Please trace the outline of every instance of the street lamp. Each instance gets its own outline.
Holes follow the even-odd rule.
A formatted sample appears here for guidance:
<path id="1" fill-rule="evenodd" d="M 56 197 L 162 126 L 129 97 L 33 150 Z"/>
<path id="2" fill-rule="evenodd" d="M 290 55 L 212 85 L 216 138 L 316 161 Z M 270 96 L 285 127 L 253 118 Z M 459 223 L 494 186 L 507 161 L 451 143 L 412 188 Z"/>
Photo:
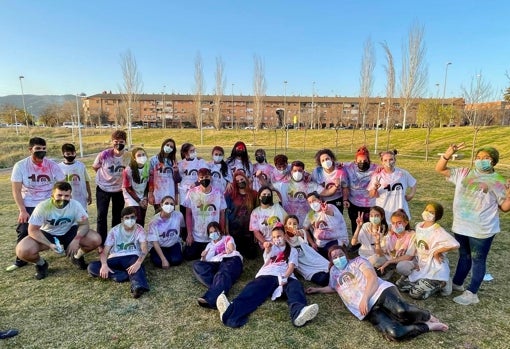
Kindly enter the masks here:
<path id="1" fill-rule="evenodd" d="M 15 108 L 14 113 L 14 118 L 16 133 L 17 137 L 19 134 L 18 125 L 16 113 L 17 111 Z"/>
<path id="2" fill-rule="evenodd" d="M 379 104 L 378 102 L 377 116 L 377 120 L 375 137 L 375 141 L 374 154 L 377 154 L 378 142 L 378 135 L 380 119 L 379 120 L 380 114 L 380 107 L 385 105 L 385 103 L 384 102 L 380 102 Z"/>
<path id="3" fill-rule="evenodd" d="M 445 74 L 443 90 L 442 103 L 442 104 L 444 103 L 446 87 L 447 79 L 448 67 L 453 63 L 449 62 L 446 65 L 445 70 Z"/>
<path id="4" fill-rule="evenodd" d="M 315 86 L 315 81 L 313 81 L 312 88 L 312 100 L 311 113 L 310 124 L 310 128 L 313 129 L 314 119 L 314 104 Z"/>
<path id="5" fill-rule="evenodd" d="M 21 75 L 22 76 L 19 76 L 21 90 L 22 96 L 22 100 L 24 111 L 24 112 L 26 123 L 27 129 L 29 125 L 28 122 L 26 107 L 25 103 L 23 87 L 22 83 L 22 79 L 25 77 Z"/>
<path id="6" fill-rule="evenodd" d="M 162 118 L 162 128 L 166 128 L 166 123 L 165 106 L 165 101 L 164 97 L 166 86 L 166 85 L 163 86 L 162 99 Z"/>
<path id="7" fill-rule="evenodd" d="M 80 114 L 80 110 L 78 102 L 78 92 L 76 95 L 76 99 L 77 117 L 77 122 L 78 132 L 79 142 L 80 154 L 80 158 L 83 158 L 83 145 L 82 140 L 81 125 Z M 84 96 L 84 94 L 79 95 L 82 96 Z"/>
<path id="8" fill-rule="evenodd" d="M 287 82 L 289 82 L 285 80 L 284 82 L 283 80 L 284 86 L 284 101 L 283 118 L 284 125 L 285 127 L 287 126 L 286 113 L 286 90 Z"/>
<path id="9" fill-rule="evenodd" d="M 232 83 L 231 86 L 231 106 L 232 110 L 231 121 L 231 129 L 234 129 L 234 99 L 233 95 L 234 83 Z"/>

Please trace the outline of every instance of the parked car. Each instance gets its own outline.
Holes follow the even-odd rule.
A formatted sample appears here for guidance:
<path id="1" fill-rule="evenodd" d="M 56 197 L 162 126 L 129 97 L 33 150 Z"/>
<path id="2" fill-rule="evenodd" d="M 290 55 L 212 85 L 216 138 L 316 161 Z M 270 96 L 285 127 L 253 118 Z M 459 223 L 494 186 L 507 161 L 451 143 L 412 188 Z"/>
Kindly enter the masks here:
<path id="1" fill-rule="evenodd" d="M 246 130 L 254 130 L 255 129 L 254 126 L 247 126 L 243 128 Z"/>

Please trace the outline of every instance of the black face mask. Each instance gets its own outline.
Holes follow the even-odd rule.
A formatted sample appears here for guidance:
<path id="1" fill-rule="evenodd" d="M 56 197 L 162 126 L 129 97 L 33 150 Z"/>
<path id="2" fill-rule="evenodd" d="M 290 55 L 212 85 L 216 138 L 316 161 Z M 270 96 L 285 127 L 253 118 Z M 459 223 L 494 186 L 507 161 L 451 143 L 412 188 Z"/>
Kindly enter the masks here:
<path id="1" fill-rule="evenodd" d="M 115 144 L 114 147 L 116 149 L 119 151 L 121 151 L 125 148 L 125 144 L 119 143 L 120 144 Z"/>
<path id="2" fill-rule="evenodd" d="M 76 157 L 77 156 L 65 156 L 63 157 L 67 160 L 66 161 L 71 163 L 74 162 L 74 161 Z"/>
<path id="3" fill-rule="evenodd" d="M 370 167 L 370 163 L 365 161 L 361 162 L 358 162 L 357 165 L 359 170 L 363 172 L 367 171 Z"/>
<path id="4" fill-rule="evenodd" d="M 209 186 L 211 182 L 211 180 L 209 179 L 203 179 L 198 182 L 205 188 Z"/>
<path id="5" fill-rule="evenodd" d="M 65 207 L 69 204 L 70 201 L 68 200 L 57 200 L 53 199 L 53 202 L 56 207 L 60 209 L 61 209 Z"/>
<path id="6" fill-rule="evenodd" d="M 235 151 L 235 156 L 240 157 L 242 157 L 244 153 L 244 151 Z"/>
<path id="7" fill-rule="evenodd" d="M 46 156 L 47 152 L 45 151 L 34 151 L 33 155 L 38 159 L 41 160 Z"/>
<path id="8" fill-rule="evenodd" d="M 256 161 L 259 163 L 263 163 L 265 161 L 265 157 L 263 156 L 256 156 Z"/>
<path id="9" fill-rule="evenodd" d="M 273 204 L 273 200 L 272 196 L 262 196 L 260 199 L 261 203 L 265 205 L 271 205 Z"/>
<path id="10" fill-rule="evenodd" d="M 240 189 L 242 189 L 246 188 L 246 182 L 244 181 L 240 182 L 237 183 L 237 184 Z"/>

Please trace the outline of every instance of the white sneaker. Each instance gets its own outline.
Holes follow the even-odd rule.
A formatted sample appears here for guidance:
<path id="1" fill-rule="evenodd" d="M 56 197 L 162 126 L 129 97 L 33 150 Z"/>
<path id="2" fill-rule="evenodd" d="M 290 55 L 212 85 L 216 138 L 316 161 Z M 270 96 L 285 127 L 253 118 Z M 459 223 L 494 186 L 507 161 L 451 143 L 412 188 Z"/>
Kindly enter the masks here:
<path id="1" fill-rule="evenodd" d="M 462 305 L 467 305 L 479 303 L 479 299 L 477 295 L 468 290 L 465 290 L 462 295 L 456 297 L 452 300 L 455 302 Z"/>
<path id="2" fill-rule="evenodd" d="M 319 307 L 317 304 L 313 304 L 306 306 L 301 310 L 299 314 L 294 321 L 294 325 L 298 327 L 300 327 L 304 325 L 309 321 L 316 317 L 318 313 Z"/>
<path id="3" fill-rule="evenodd" d="M 460 292 L 464 292 L 465 290 L 464 286 L 462 285 L 457 285 L 452 282 L 452 290 Z"/>
<path id="4" fill-rule="evenodd" d="M 441 290 L 440 292 L 441 296 L 447 296 L 451 295 L 453 288 L 453 283 L 451 278 L 449 278 L 445 285 Z"/>
<path id="5" fill-rule="evenodd" d="M 224 293 L 221 293 L 218 297 L 216 301 L 216 306 L 219 312 L 220 320 L 222 320 L 223 315 L 230 305 L 230 303 Z"/>

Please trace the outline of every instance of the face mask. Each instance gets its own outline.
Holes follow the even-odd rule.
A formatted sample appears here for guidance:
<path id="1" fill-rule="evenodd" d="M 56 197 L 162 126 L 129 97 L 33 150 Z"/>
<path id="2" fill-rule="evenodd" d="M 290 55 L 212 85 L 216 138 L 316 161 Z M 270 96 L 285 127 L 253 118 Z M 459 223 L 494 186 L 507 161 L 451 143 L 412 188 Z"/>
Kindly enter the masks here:
<path id="1" fill-rule="evenodd" d="M 172 152 L 173 150 L 173 148 L 169 146 L 165 145 L 163 148 L 164 153 L 168 154 Z"/>
<path id="2" fill-rule="evenodd" d="M 68 200 L 57 200 L 53 199 L 53 202 L 56 207 L 60 209 L 61 209 L 65 207 L 69 204 L 70 201 Z"/>
<path id="3" fill-rule="evenodd" d="M 315 201 L 310 204 L 311 209 L 316 212 L 319 212 L 321 208 L 321 203 L 317 201 Z"/>
<path id="4" fill-rule="evenodd" d="M 381 218 L 377 216 L 373 216 L 375 217 L 371 217 L 370 216 L 369 221 L 373 224 L 379 225 L 381 222 Z"/>
<path id="5" fill-rule="evenodd" d="M 364 162 L 359 162 L 357 163 L 358 169 L 362 172 L 364 172 L 368 170 L 370 166 L 369 162 L 363 161 Z"/>
<path id="6" fill-rule="evenodd" d="M 209 236 L 210 240 L 215 241 L 219 239 L 220 237 L 220 236 L 219 232 L 215 231 L 209 234 Z"/>
<path id="7" fill-rule="evenodd" d="M 203 179 L 198 182 L 205 188 L 209 186 L 211 181 L 210 179 Z"/>
<path id="8" fill-rule="evenodd" d="M 134 218 L 130 218 L 128 219 L 124 219 L 124 225 L 129 228 L 132 228 L 136 223 L 136 219 Z"/>
<path id="9" fill-rule="evenodd" d="M 38 159 L 41 160 L 46 156 L 47 152 L 45 151 L 34 151 L 33 155 Z"/>
<path id="10" fill-rule="evenodd" d="M 391 162 L 384 163 L 383 166 L 387 168 L 392 169 L 395 167 L 395 161 L 389 161 Z"/>
<path id="11" fill-rule="evenodd" d="M 223 160 L 223 156 L 221 155 L 218 156 L 217 154 L 217 156 L 213 156 L 213 159 L 215 163 L 218 163 L 222 161 Z"/>
<path id="12" fill-rule="evenodd" d="M 422 217 L 424 221 L 429 222 L 433 222 L 435 219 L 435 215 L 433 213 L 426 211 L 425 210 L 422 214 Z"/>
<path id="13" fill-rule="evenodd" d="M 191 152 L 190 154 L 189 152 L 188 159 L 190 160 L 194 160 L 197 156 L 197 152 Z"/>
<path id="14" fill-rule="evenodd" d="M 265 157 L 263 156 L 256 156 L 256 161 L 259 163 L 263 163 L 265 161 Z"/>
<path id="15" fill-rule="evenodd" d="M 164 212 L 168 214 L 174 211 L 175 206 L 171 204 L 163 204 L 161 207 Z"/>
<path id="16" fill-rule="evenodd" d="M 346 256 L 343 256 L 333 259 L 333 263 L 335 267 L 341 270 L 345 269 L 345 266 L 346 268 L 348 262 Z"/>
<path id="17" fill-rule="evenodd" d="M 492 165 L 491 160 L 485 159 L 483 160 L 475 160 L 475 164 L 474 162 L 476 168 L 481 171 L 489 171 L 492 169 Z"/>
<path id="18" fill-rule="evenodd" d="M 277 172 L 282 175 L 286 174 L 287 170 L 286 169 L 282 169 L 282 170 L 277 169 Z"/>
<path id="19" fill-rule="evenodd" d="M 272 196 L 261 196 L 260 200 L 262 204 L 267 205 L 272 205 L 273 203 L 273 201 Z"/>
<path id="20" fill-rule="evenodd" d="M 136 160 L 137 164 L 142 165 L 144 165 L 146 163 L 147 159 L 147 157 L 145 156 L 140 156 L 142 157 L 137 157 Z"/>
<path id="21" fill-rule="evenodd" d="M 76 157 L 77 156 L 64 156 L 64 158 L 67 162 L 71 163 L 74 162 L 74 161 Z"/>
<path id="22" fill-rule="evenodd" d="M 246 182 L 244 181 L 240 182 L 237 183 L 237 184 L 240 189 L 242 189 L 246 188 Z"/>
<path id="23" fill-rule="evenodd" d="M 281 237 L 276 237 L 278 238 L 273 238 L 273 244 L 276 246 L 284 246 L 285 244 L 285 242 L 283 238 Z"/>
<path id="24" fill-rule="evenodd" d="M 292 178 L 297 182 L 301 181 L 303 177 L 303 173 L 298 171 L 299 172 L 293 172 L 292 174 Z"/>
<path id="25" fill-rule="evenodd" d="M 396 234 L 400 234 L 404 232 L 405 231 L 405 227 L 402 225 L 395 225 L 397 226 L 393 226 L 393 230 Z"/>
<path id="26" fill-rule="evenodd" d="M 121 151 L 125 148 L 125 144 L 119 143 L 118 144 L 114 144 L 114 148 L 119 151 Z"/>
<path id="27" fill-rule="evenodd" d="M 323 164 L 321 164 L 324 169 L 326 169 L 326 170 L 331 168 L 332 166 L 332 161 L 330 160 L 326 160 L 321 163 Z"/>
<path id="28" fill-rule="evenodd" d="M 244 153 L 244 151 L 236 150 L 234 153 L 235 156 L 238 157 L 242 157 Z"/>

